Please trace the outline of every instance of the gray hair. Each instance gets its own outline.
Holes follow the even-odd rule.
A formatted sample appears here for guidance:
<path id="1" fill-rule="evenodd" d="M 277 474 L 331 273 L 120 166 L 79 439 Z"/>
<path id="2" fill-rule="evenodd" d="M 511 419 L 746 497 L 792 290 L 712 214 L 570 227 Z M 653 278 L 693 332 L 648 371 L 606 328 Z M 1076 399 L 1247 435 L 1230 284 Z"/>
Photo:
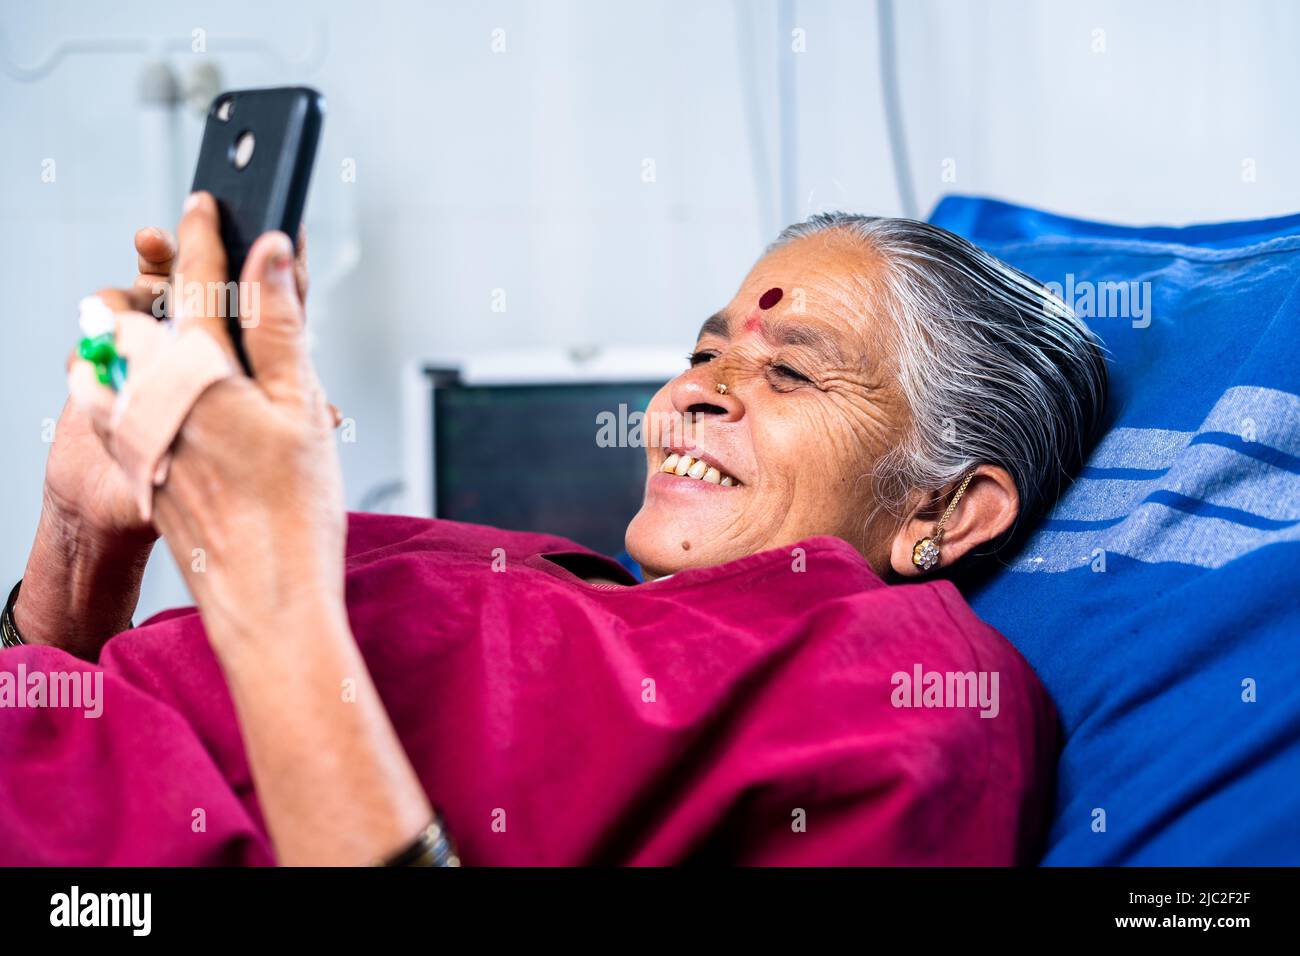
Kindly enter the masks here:
<path id="1" fill-rule="evenodd" d="M 859 241 L 879 256 L 881 270 L 863 280 L 878 283 L 891 303 L 900 385 L 913 419 L 908 436 L 876 465 L 874 474 L 877 503 L 902 520 L 910 497 L 918 490 L 930 496 L 944 491 L 978 464 L 995 464 L 1007 469 L 1021 498 L 1017 527 L 1045 513 L 1080 467 L 1100 427 L 1108 384 L 1102 344 L 1065 304 L 1035 280 L 948 231 L 920 221 L 827 212 L 785 228 L 768 251 L 805 237 L 834 231 Z M 1014 537 L 1015 527 L 994 546 Z"/>

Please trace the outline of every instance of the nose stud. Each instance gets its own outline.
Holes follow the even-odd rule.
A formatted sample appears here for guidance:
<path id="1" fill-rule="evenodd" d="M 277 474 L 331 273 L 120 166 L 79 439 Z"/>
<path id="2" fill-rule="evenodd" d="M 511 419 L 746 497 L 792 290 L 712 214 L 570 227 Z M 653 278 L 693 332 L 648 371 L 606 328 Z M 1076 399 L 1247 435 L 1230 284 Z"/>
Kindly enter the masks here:
<path id="1" fill-rule="evenodd" d="M 728 392 L 728 386 L 725 384 L 720 382 L 715 385 L 715 389 L 718 394 L 722 395 L 726 395 Z"/>

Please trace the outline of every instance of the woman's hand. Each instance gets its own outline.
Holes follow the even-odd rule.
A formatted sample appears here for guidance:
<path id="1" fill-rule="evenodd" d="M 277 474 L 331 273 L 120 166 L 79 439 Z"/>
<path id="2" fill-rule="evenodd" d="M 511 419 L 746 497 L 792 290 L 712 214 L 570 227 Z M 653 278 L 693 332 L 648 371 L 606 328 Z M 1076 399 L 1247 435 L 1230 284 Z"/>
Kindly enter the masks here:
<path id="1" fill-rule="evenodd" d="M 69 401 L 60 415 L 47 465 L 44 492 L 44 507 L 63 523 L 75 526 L 113 550 L 138 549 L 150 547 L 158 535 L 150 523 L 143 520 L 122 474 L 95 434 L 88 411 Z M 139 272 L 133 284 L 142 294 L 129 297 L 143 309 L 145 292 L 156 300 L 164 293 L 176 252 L 176 241 L 162 229 L 140 229 L 135 236 Z M 113 301 L 126 301 L 119 295 Z"/>
<path id="2" fill-rule="evenodd" d="M 283 234 L 264 235 L 250 251 L 240 282 L 255 291 L 252 314 L 243 316 L 245 342 L 257 379 L 236 377 L 208 390 L 191 412 L 174 446 L 170 481 L 156 496 L 155 507 L 175 519 L 162 527 L 190 590 L 220 635 L 253 619 L 263 626 L 274 609 L 292 613 L 291 592 L 306 591 L 316 600 L 328 592 L 321 582 L 341 582 L 343 505 L 337 457 L 329 431 L 338 421 L 338 411 L 326 403 L 306 352 L 304 303 L 308 286 L 305 228 L 300 228 L 296 255 Z M 186 285 L 201 284 L 204 303 L 221 300 L 206 293 L 228 277 L 225 253 L 219 241 L 215 207 L 205 195 L 194 202 L 180 224 L 181 245 L 162 229 L 143 229 L 135 237 L 140 272 L 135 286 L 157 296 L 174 271 Z M 233 355 L 222 316 L 174 314 L 177 327 L 200 324 Z M 300 547 L 333 563 L 326 569 L 301 558 Z M 248 562 L 249 548 L 258 541 L 273 549 Z M 174 290 L 173 309 L 188 302 L 190 289 Z M 231 577 L 250 567 L 258 570 L 241 581 Z M 209 577 L 214 566 L 228 573 Z M 314 505 L 310 515 L 298 505 Z"/>
<path id="3" fill-rule="evenodd" d="M 206 388 L 191 408 L 173 445 L 165 482 L 152 493 L 153 515 L 200 609 L 206 631 L 230 686 L 260 802 L 280 863 L 321 865 L 360 864 L 390 855 L 416 836 L 429 822 L 432 810 L 393 730 L 350 631 L 344 600 L 345 515 L 339 464 L 332 434 L 336 414 L 326 402 L 307 352 L 302 304 L 291 245 L 282 233 L 262 235 L 251 248 L 242 276 L 243 336 L 255 377 L 234 374 Z M 226 263 L 212 197 L 192 195 L 178 229 L 177 273 L 210 289 L 226 282 Z M 222 315 L 175 315 L 181 329 L 201 327 L 233 356 Z M 112 426 L 98 401 L 96 431 L 107 434 Z M 191 299 L 187 294 L 172 297 L 180 305 Z"/>
<path id="4" fill-rule="evenodd" d="M 133 287 L 146 291 L 156 297 L 163 293 L 172 275 L 177 253 L 176 239 L 165 230 L 155 227 L 147 227 L 136 232 L 134 242 L 138 260 L 138 273 Z M 296 255 L 294 263 L 294 276 L 299 299 L 305 304 L 309 285 L 309 276 L 307 262 L 307 235 L 305 225 L 300 225 L 296 242 Z"/>
<path id="5" fill-rule="evenodd" d="M 96 435 L 88 411 L 69 400 L 61 412 L 46 465 L 42 510 L 15 611 L 15 622 L 27 642 L 56 646 L 93 661 L 108 638 L 129 627 L 138 599 L 142 575 L 157 535 L 151 523 L 143 520 L 125 478 Z M 163 291 L 175 254 L 175 241 L 160 229 L 141 229 L 135 236 L 139 272 L 133 286 L 156 296 Z"/>
<path id="6" fill-rule="evenodd" d="M 69 400 L 60 414 L 46 467 L 42 511 L 15 612 L 15 622 L 28 643 L 57 646 L 93 661 L 109 638 L 129 627 L 138 599 L 143 572 L 158 534 L 151 523 L 143 520 L 123 474 L 95 434 L 88 411 Z M 150 227 L 139 230 L 133 237 L 139 271 L 132 285 L 134 293 L 100 293 L 117 305 L 127 301 L 160 317 L 154 303 L 161 303 L 176 262 L 177 240 L 162 228 Z M 308 283 L 305 230 L 300 230 L 293 270 L 299 300 L 305 299 Z"/>
<path id="7" fill-rule="evenodd" d="M 273 233 L 260 237 L 250 251 L 240 282 L 253 306 L 242 318 L 244 342 L 256 377 L 233 376 L 209 388 L 191 410 L 174 445 L 167 483 L 155 492 L 156 519 L 198 605 L 218 652 L 251 633 L 261 634 L 279 617 L 328 604 L 341 613 L 345 517 L 340 470 L 332 434 L 334 418 L 307 354 L 302 298 L 306 274 L 286 235 Z M 176 269 L 186 283 L 200 282 L 206 290 L 226 281 L 226 261 L 211 197 L 201 196 L 187 211 L 178 229 L 180 241 Z M 176 315 L 178 327 L 202 326 L 233 355 L 222 316 Z M 176 295 L 177 305 L 191 297 Z"/>

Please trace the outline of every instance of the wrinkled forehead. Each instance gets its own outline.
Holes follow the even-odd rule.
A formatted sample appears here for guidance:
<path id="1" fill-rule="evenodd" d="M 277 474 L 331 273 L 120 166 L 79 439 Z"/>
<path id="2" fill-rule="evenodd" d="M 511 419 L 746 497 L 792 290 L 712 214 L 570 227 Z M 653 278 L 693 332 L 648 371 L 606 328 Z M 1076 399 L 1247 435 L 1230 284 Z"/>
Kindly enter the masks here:
<path id="1" fill-rule="evenodd" d="M 746 332 L 781 330 L 780 340 L 818 339 L 837 347 L 847 364 L 878 364 L 883 354 L 892 354 L 892 334 L 894 327 L 880 277 L 880 257 L 857 241 L 828 233 L 801 238 L 768 253 L 754 265 L 729 305 L 705 325 L 717 330 L 723 322 L 732 338 Z"/>

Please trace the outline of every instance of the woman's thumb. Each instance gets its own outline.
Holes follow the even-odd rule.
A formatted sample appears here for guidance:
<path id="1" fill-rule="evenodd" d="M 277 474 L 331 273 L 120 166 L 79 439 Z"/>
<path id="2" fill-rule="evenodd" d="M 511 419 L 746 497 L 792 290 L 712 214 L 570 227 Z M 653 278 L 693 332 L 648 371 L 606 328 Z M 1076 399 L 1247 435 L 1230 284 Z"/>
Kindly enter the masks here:
<path id="1" fill-rule="evenodd" d="M 242 335 L 255 380 L 273 400 L 306 399 L 313 390 L 307 386 L 311 373 L 306 349 L 305 318 L 296 283 L 294 250 L 289 238 L 282 232 L 271 232 L 263 235 L 253 244 L 245 264 L 240 289 Z"/>

